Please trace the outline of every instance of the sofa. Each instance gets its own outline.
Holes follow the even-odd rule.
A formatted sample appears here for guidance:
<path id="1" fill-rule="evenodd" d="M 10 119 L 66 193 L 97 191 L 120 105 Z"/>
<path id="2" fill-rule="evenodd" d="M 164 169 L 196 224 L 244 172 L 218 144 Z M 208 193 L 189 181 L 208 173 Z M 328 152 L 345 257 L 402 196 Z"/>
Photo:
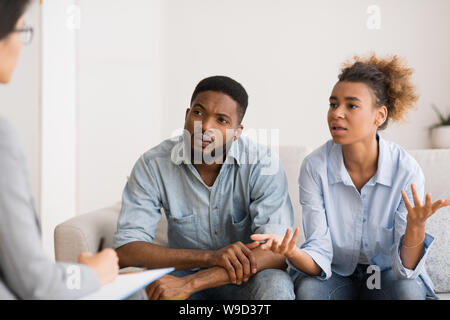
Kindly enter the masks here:
<path id="1" fill-rule="evenodd" d="M 54 235 L 55 247 L 55 257 L 57 261 L 76 262 L 79 254 L 84 251 L 97 252 L 103 248 L 112 247 L 113 235 L 117 226 L 117 221 L 121 205 L 118 201 L 111 206 L 88 213 L 77 216 L 58 225 L 55 229 Z M 427 221 L 427 232 L 435 237 L 435 241 L 430 251 L 426 265 L 430 276 L 435 284 L 435 289 L 440 299 L 450 300 L 450 206 L 440 210 Z M 431 199 L 450 198 L 450 149 L 431 149 L 429 150 L 410 150 L 409 153 L 418 161 L 424 173 L 426 181 L 425 190 L 433 195 Z M 301 207 L 299 203 L 297 180 L 301 163 L 305 156 L 311 152 L 309 148 L 298 146 L 280 146 L 278 152 L 288 179 L 289 192 L 294 210 L 294 227 L 301 226 Z M 167 221 L 163 213 L 155 235 L 154 243 L 160 245 L 167 245 Z M 298 246 L 304 242 L 304 237 L 301 232 L 298 241 Z"/>

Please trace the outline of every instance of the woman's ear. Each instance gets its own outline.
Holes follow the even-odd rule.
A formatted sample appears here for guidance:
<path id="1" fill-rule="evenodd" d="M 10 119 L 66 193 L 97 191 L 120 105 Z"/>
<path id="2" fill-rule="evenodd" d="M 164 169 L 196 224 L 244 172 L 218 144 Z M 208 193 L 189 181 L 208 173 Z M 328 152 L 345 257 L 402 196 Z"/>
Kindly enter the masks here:
<path id="1" fill-rule="evenodd" d="M 386 121 L 388 115 L 388 111 L 386 106 L 382 106 L 378 108 L 377 107 L 377 111 L 375 124 L 379 127 Z"/>

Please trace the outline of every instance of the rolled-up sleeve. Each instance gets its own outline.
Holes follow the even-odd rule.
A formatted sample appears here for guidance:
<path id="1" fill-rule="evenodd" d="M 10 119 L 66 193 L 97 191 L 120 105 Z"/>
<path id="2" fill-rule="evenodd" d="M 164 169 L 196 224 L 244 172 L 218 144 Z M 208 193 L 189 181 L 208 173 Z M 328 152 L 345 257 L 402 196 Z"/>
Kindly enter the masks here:
<path id="1" fill-rule="evenodd" d="M 403 199 L 402 199 L 396 212 L 394 224 L 394 243 L 391 249 L 392 262 L 393 270 L 399 279 L 416 279 L 425 269 L 425 262 L 430 248 L 434 241 L 434 237 L 426 233 L 424 241 L 424 250 L 422 256 L 414 270 L 404 267 L 401 259 L 400 252 L 407 224 L 407 215 L 408 213 L 405 205 Z M 410 202 L 413 203 L 413 198 L 411 190 L 411 184 L 414 183 L 416 187 L 419 199 L 423 199 L 424 193 L 424 176 L 420 168 L 417 168 L 411 180 L 404 187 L 404 189 Z"/>
<path id="2" fill-rule="evenodd" d="M 278 234 L 284 234 L 287 228 L 293 227 L 293 210 L 291 201 L 288 192 L 288 187 L 286 175 L 277 155 L 272 153 L 270 158 L 265 158 L 266 161 L 255 166 L 255 170 L 251 173 L 250 180 L 251 189 L 250 194 L 251 199 L 249 207 L 249 211 L 252 219 L 252 232 L 263 234 L 273 233 Z M 263 165 L 270 163 L 272 167 L 276 165 L 276 169 L 268 174 L 267 168 Z"/>
<path id="3" fill-rule="evenodd" d="M 150 168 L 146 163 L 144 156 L 141 156 L 135 165 L 124 189 L 122 197 L 122 206 L 118 221 L 117 230 L 114 236 L 114 242 L 113 247 L 117 248 L 131 242 L 142 241 L 151 243 L 155 236 L 157 225 L 161 217 L 161 202 L 160 194 L 155 176 Z"/>
<path id="4" fill-rule="evenodd" d="M 329 279 L 332 274 L 331 269 L 331 265 L 333 254 L 330 231 L 327 222 L 322 189 L 320 186 L 319 179 L 314 175 L 313 168 L 306 158 L 301 167 L 299 179 L 299 197 L 302 208 L 302 217 L 303 229 L 305 237 L 305 241 L 301 247 L 302 250 L 312 257 L 312 259 L 322 268 L 322 274 L 316 278 L 323 280 Z M 295 266 L 289 263 L 291 267 Z M 294 269 L 300 272 L 302 270 Z"/>

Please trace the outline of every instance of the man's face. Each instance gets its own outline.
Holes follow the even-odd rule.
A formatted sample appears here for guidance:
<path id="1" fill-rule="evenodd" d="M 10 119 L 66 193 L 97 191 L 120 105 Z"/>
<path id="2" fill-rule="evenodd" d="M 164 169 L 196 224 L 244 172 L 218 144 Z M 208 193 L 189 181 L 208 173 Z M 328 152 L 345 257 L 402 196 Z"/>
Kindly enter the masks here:
<path id="1" fill-rule="evenodd" d="M 205 155 L 215 155 L 220 156 L 230 144 L 231 142 L 239 137 L 243 128 L 240 123 L 239 114 L 239 104 L 229 96 L 223 93 L 214 91 L 205 91 L 198 94 L 192 102 L 191 107 L 186 111 L 185 128 L 189 133 L 191 138 L 191 150 Z"/>

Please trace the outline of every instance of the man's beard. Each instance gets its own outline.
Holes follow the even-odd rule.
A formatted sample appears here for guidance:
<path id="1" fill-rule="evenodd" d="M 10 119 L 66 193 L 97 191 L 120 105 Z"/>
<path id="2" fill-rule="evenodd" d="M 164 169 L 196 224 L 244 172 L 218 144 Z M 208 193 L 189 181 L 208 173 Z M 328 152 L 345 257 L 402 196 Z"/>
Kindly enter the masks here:
<path id="1" fill-rule="evenodd" d="M 214 146 L 214 141 L 204 148 L 196 146 L 191 146 L 191 163 L 196 164 L 222 164 L 225 162 L 226 156 L 233 142 L 232 138 L 231 140 L 220 146 Z"/>

